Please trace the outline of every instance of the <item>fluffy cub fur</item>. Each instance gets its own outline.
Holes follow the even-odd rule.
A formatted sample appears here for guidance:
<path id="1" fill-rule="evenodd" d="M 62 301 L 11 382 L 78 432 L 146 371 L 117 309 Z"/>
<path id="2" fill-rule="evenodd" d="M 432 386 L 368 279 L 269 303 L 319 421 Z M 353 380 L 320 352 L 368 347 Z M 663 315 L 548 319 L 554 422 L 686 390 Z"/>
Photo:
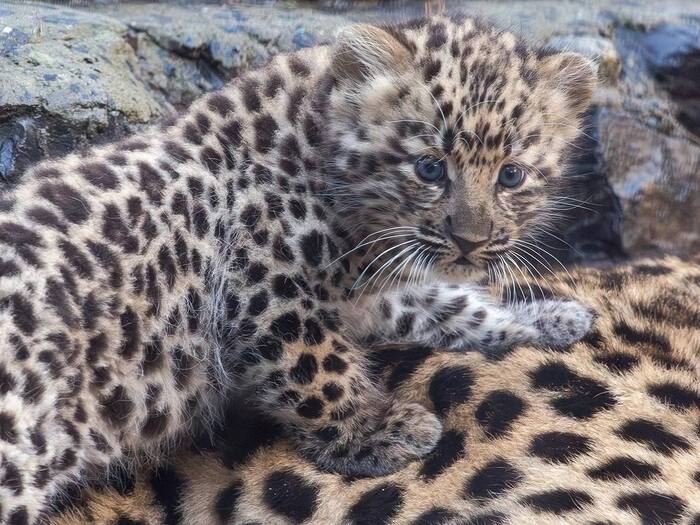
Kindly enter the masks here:
<path id="1" fill-rule="evenodd" d="M 111 461 L 158 452 L 194 425 L 208 425 L 232 390 L 284 425 L 301 451 L 323 469 L 353 476 L 384 475 L 431 451 L 441 435 L 441 422 L 420 404 L 392 399 L 367 372 L 366 349 L 380 342 L 434 343 L 453 350 L 478 349 L 494 354 L 517 343 L 564 346 L 586 333 L 592 316 L 579 303 L 554 300 L 501 305 L 474 284 L 503 261 L 518 260 L 542 228 L 556 194 L 567 147 L 578 133 L 579 119 L 593 90 L 593 73 L 586 61 L 575 55 L 530 50 L 510 34 L 468 20 L 436 19 L 390 29 L 359 25 L 344 32 L 336 45 L 289 54 L 194 103 L 188 112 L 167 125 L 130 139 L 36 165 L 0 202 L 0 521 L 16 525 L 36 522 L 51 496 L 72 479 L 102 471 Z"/>

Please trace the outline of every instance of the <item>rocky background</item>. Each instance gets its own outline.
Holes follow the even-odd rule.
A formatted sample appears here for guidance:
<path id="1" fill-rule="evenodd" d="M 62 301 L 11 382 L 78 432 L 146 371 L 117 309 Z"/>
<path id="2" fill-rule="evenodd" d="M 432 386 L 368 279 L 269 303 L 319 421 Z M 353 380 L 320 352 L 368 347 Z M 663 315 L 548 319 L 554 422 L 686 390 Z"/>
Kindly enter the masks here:
<path id="1" fill-rule="evenodd" d="M 128 134 L 183 108 L 202 93 L 218 88 L 235 75 L 264 63 L 276 53 L 331 41 L 337 29 L 354 21 L 392 22 L 421 15 L 436 2 L 408 1 L 372 2 L 329 0 L 324 2 L 208 3 L 124 3 L 108 0 L 74 2 L 70 5 L 0 1 L 0 184 L 12 184 L 28 165 L 41 158 Z M 607 2 L 592 0 L 473 1 L 445 0 L 446 13 L 474 13 L 522 35 L 532 42 L 578 51 L 596 60 L 600 84 L 571 176 L 577 183 L 577 201 L 568 212 L 572 220 L 547 241 L 560 258 L 589 261 L 660 252 L 692 257 L 700 255 L 700 3 L 696 0 Z"/>

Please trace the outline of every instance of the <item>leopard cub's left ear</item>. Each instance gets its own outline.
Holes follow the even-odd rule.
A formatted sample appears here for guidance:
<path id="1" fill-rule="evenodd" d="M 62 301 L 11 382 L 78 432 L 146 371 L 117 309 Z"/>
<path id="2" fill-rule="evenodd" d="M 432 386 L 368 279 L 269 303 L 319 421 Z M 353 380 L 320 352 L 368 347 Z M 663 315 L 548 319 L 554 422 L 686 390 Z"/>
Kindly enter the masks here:
<path id="1" fill-rule="evenodd" d="M 578 115 L 587 110 L 597 84 L 596 68 L 591 60 L 579 54 L 571 52 L 562 52 L 548 55 L 541 59 L 540 76 L 550 82 L 553 87 L 562 91 L 573 112 Z"/>

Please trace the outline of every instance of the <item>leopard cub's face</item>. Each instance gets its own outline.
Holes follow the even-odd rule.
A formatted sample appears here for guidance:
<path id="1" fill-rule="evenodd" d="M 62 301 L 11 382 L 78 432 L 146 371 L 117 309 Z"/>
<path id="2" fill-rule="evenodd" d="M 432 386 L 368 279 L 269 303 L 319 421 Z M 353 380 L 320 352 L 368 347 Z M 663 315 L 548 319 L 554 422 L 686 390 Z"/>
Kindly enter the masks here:
<path id="1" fill-rule="evenodd" d="M 359 240 L 369 234 L 386 257 L 397 256 L 392 264 L 404 264 L 399 273 L 430 271 L 444 279 L 476 278 L 490 264 L 513 255 L 518 248 L 527 253 L 531 237 L 547 225 L 557 204 L 561 174 L 568 147 L 578 134 L 581 113 L 586 109 L 594 88 L 595 77 L 589 62 L 578 55 L 530 51 L 512 35 L 465 20 L 437 18 L 423 24 L 387 29 L 356 25 L 343 33 L 333 52 L 333 70 L 337 88 L 331 96 L 330 188 L 337 193 L 338 211 L 347 215 L 350 224 L 358 227 Z"/>

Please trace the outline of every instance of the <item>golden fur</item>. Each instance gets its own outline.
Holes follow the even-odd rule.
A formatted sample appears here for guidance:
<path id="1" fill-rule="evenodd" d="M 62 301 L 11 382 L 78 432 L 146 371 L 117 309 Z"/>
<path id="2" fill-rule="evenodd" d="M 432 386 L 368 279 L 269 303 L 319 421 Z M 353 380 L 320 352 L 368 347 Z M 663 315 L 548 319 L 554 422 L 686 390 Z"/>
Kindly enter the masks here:
<path id="1" fill-rule="evenodd" d="M 300 458 L 286 440 L 252 450 L 250 458 L 234 466 L 220 451 L 181 452 L 155 478 L 151 472 L 138 471 L 134 491 L 125 495 L 110 487 L 89 493 L 84 502 L 52 520 L 52 525 L 96 525 L 185 523 L 189 525 L 261 523 L 267 525 L 294 523 L 321 524 L 362 523 L 421 524 L 523 524 L 600 523 L 635 524 L 699 523 L 700 515 L 700 315 L 700 265 L 670 258 L 642 260 L 614 268 L 585 268 L 574 271 L 571 284 L 549 279 L 543 292 L 574 298 L 593 307 L 598 313 L 593 334 L 563 352 L 521 347 L 494 362 L 477 353 L 448 353 L 406 348 L 408 361 L 394 362 L 395 350 L 387 349 L 385 376 L 401 399 L 414 401 L 440 413 L 446 431 L 436 452 L 389 477 L 354 480 L 320 472 L 310 463 Z M 537 438 L 551 431 L 581 437 L 567 448 L 546 447 L 535 454 Z M 467 394 L 440 389 L 437 376 L 463 392 L 466 369 L 472 382 Z M 166 494 L 164 481 L 171 483 L 171 494 Z"/>

